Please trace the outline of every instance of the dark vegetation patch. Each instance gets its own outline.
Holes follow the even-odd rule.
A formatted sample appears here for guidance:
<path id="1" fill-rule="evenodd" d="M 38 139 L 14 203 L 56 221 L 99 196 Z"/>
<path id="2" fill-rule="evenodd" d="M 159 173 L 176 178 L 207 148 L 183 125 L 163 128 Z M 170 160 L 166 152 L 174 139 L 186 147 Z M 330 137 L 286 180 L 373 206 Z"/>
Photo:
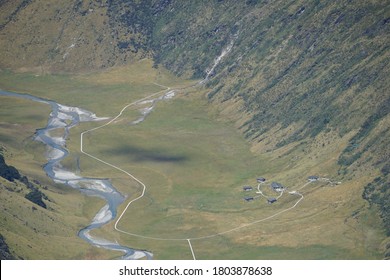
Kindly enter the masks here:
<path id="1" fill-rule="evenodd" d="M 357 134 L 350 139 L 349 144 L 343 151 L 340 156 L 338 161 L 339 165 L 348 166 L 355 162 L 356 160 L 360 158 L 362 154 L 368 150 L 372 144 L 372 142 L 370 142 L 362 148 L 361 147 L 362 142 L 366 137 L 370 135 L 370 132 L 374 129 L 378 122 L 388 115 L 390 111 L 390 98 L 377 105 L 378 107 L 375 112 L 368 117 L 364 122 L 360 128 Z"/>
<path id="2" fill-rule="evenodd" d="M 108 13 L 110 20 L 110 24 L 115 32 L 111 33 L 118 41 L 117 46 L 120 51 L 124 51 L 130 48 L 132 52 L 136 53 L 140 50 L 149 51 L 151 43 L 151 36 L 154 24 L 152 1 L 148 0 L 144 1 L 125 1 L 122 0 L 118 1 L 108 1 Z"/>
<path id="3" fill-rule="evenodd" d="M 23 0 L 21 1 L 19 0 L 15 10 L 7 17 L 6 17 L 4 21 L 0 23 L 0 30 L 1 30 L 10 22 L 15 19 L 16 15 L 28 5 L 30 4 L 31 0 Z M 0 3 L 0 7 L 2 3 L 2 1 L 1 0 Z"/>
<path id="4" fill-rule="evenodd" d="M 0 235 L 0 260 L 12 260 L 16 259 L 16 257 L 12 255 L 12 254 L 9 249 L 8 245 L 5 240 L 5 239 L 1 233 Z"/>
<path id="5" fill-rule="evenodd" d="M 381 218 L 382 218 L 386 232 L 387 236 L 390 236 L 390 175 L 383 170 L 382 171 L 382 176 L 376 178 L 364 188 L 363 197 L 365 199 L 369 202 L 371 206 L 376 205 L 379 209 Z"/>
<path id="6" fill-rule="evenodd" d="M 16 179 L 17 180 L 21 178 L 21 176 L 17 169 L 15 167 L 7 165 L 5 162 L 3 155 L 0 154 L 0 176 L 12 182 Z"/>
<path id="7" fill-rule="evenodd" d="M 7 165 L 5 162 L 3 155 L 0 154 L 0 176 L 13 183 L 16 179 L 22 183 L 26 186 L 29 191 L 30 192 L 25 195 L 25 198 L 38 205 L 44 208 L 48 208 L 47 207 L 45 203 L 42 199 L 44 199 L 48 200 L 48 198 L 45 194 L 41 192 L 37 186 L 30 182 L 26 176 L 22 176 L 16 168 L 12 166 Z"/>
<path id="8" fill-rule="evenodd" d="M 46 195 L 45 195 L 40 191 L 37 189 L 35 189 L 29 192 L 29 193 L 25 195 L 25 198 L 38 205 L 46 209 L 47 207 L 45 203 L 44 203 L 42 199 L 45 198 L 47 199 Z"/>

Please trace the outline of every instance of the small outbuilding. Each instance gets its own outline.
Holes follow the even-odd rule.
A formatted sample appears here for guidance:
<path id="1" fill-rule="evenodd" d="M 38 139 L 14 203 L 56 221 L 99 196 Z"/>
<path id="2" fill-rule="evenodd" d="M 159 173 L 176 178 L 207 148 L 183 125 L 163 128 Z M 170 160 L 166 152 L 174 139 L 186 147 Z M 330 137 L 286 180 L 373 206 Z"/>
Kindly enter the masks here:
<path id="1" fill-rule="evenodd" d="M 267 200 L 269 205 L 270 204 L 271 204 L 277 201 L 277 199 L 275 198 L 268 198 Z"/>
<path id="2" fill-rule="evenodd" d="M 243 186 L 243 190 L 245 191 L 249 191 L 253 190 L 252 186 Z"/>
<path id="3" fill-rule="evenodd" d="M 317 176 L 309 176 L 308 179 L 310 181 L 315 181 L 319 180 L 319 177 Z"/>
<path id="4" fill-rule="evenodd" d="M 251 201 L 255 200 L 254 199 L 253 197 L 244 197 L 244 200 L 248 202 Z"/>
<path id="5" fill-rule="evenodd" d="M 272 182 L 271 184 L 271 188 L 275 191 L 280 192 L 284 190 L 284 186 L 281 184 L 276 182 Z"/>
<path id="6" fill-rule="evenodd" d="M 258 183 L 263 183 L 267 180 L 263 177 L 258 177 L 257 180 Z"/>

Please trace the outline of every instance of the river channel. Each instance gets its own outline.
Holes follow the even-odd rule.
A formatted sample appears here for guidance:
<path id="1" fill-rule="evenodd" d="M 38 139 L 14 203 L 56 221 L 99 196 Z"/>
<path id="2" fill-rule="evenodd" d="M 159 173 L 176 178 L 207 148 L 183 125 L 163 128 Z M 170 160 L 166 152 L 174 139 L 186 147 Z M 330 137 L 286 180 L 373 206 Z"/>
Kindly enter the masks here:
<path id="1" fill-rule="evenodd" d="M 49 105 L 51 110 L 46 127 L 37 129 L 33 139 L 42 143 L 46 146 L 46 156 L 47 162 L 43 168 L 47 175 L 56 183 L 61 183 L 79 191 L 86 195 L 102 198 L 106 203 L 98 212 L 92 220 L 90 224 L 78 232 L 78 236 L 96 247 L 123 252 L 122 259 L 137 259 L 144 258 L 151 259 L 154 255 L 148 251 L 137 250 L 120 245 L 116 242 L 93 236 L 91 230 L 99 228 L 115 219 L 117 215 L 117 207 L 124 202 L 126 197 L 116 190 L 109 180 L 96 178 L 83 177 L 70 170 L 68 170 L 62 166 L 61 161 L 70 154 L 66 148 L 66 140 L 69 135 L 69 130 L 82 122 L 94 122 L 107 120 L 107 118 L 99 118 L 92 112 L 76 107 L 66 106 L 53 101 L 26 94 L 22 94 L 4 91 L 0 90 L 0 96 L 6 96 L 25 99 Z M 58 131 L 63 131 L 61 136 Z"/>

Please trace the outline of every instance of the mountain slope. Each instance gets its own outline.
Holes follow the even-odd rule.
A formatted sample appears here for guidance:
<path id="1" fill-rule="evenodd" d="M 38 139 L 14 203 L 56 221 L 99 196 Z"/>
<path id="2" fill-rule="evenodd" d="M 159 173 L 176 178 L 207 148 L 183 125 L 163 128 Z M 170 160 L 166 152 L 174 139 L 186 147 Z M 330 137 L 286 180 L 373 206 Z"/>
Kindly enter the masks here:
<path id="1" fill-rule="evenodd" d="M 249 139 L 261 140 L 261 135 L 280 124 L 285 136 L 266 148 L 279 147 L 309 136 L 313 137 L 325 129 L 337 129 L 341 136 L 368 123 L 371 131 L 373 125 L 388 114 L 390 98 L 388 93 L 390 8 L 386 3 L 361 1 L 329 3 L 298 1 L 248 1 L 244 3 L 233 1 L 201 1 L 189 4 L 178 1 L 52 1 L 43 5 L 41 0 L 31 1 L 2 1 L 1 48 L 3 68 L 40 67 L 61 71 L 102 68 L 123 63 L 140 55 L 153 55 L 157 64 L 162 64 L 177 74 L 204 77 L 213 64 L 216 57 L 231 43 L 232 48 L 213 71 L 215 76 L 207 85 L 210 89 L 209 99 L 216 104 L 226 103 L 230 106 L 236 106 L 238 124 Z M 287 133 L 286 128 L 294 124 L 294 131 Z M 245 122 L 240 121 L 245 113 Z"/>
<path id="2" fill-rule="evenodd" d="M 0 23 L 1 57 L 0 67 L 6 68 L 41 71 L 78 71 L 104 68 L 130 61 L 144 55 L 136 49 L 121 49 L 119 39 L 115 35 L 115 31 L 110 26 L 110 19 L 107 14 L 108 7 L 106 1 L 64 1 L 54 0 L 48 1 L 34 0 L 6 1 L 0 1 Z"/>
<path id="3" fill-rule="evenodd" d="M 205 86 L 211 90 L 208 96 L 211 103 L 220 108 L 221 115 L 234 121 L 236 125 L 253 144 L 253 151 L 266 152 L 292 144 L 295 146 L 303 142 L 312 143 L 335 133 L 338 140 L 347 137 L 348 142 L 338 156 L 339 174 L 349 178 L 356 175 L 358 168 L 363 174 L 372 169 L 380 170 L 376 182 L 380 182 L 383 196 L 378 202 L 383 217 L 388 217 L 390 213 L 386 205 L 389 195 L 388 159 L 390 152 L 388 139 L 390 139 L 389 125 L 390 95 L 389 91 L 390 33 L 390 5 L 382 1 L 340 1 L 336 3 L 315 1 L 248 1 L 244 2 L 230 1 L 201 1 L 189 4 L 178 1 L 149 1 L 155 25 L 150 35 L 150 27 L 147 32 L 156 62 L 162 64 L 177 74 L 204 78 L 215 63 L 215 58 L 225 51 L 226 53 L 210 74 L 211 78 Z M 129 23 L 129 18 L 117 18 L 123 24 Z M 116 9 L 122 9 L 123 5 L 117 4 Z M 389 232 L 390 225 L 387 220 L 386 227 Z"/>

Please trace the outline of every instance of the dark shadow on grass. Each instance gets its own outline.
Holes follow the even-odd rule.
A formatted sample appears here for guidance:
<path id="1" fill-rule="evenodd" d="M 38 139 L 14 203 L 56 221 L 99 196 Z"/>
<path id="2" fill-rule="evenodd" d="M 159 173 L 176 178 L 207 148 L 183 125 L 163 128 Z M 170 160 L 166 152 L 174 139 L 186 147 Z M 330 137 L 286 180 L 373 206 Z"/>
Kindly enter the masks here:
<path id="1" fill-rule="evenodd" d="M 176 163 L 183 162 L 188 160 L 188 156 L 182 155 L 171 154 L 161 149 L 146 149 L 138 147 L 126 145 L 122 145 L 124 146 L 112 149 L 108 149 L 104 151 L 104 154 L 108 154 L 117 156 L 122 157 L 127 157 L 135 161 L 152 161 L 159 162 Z"/>

